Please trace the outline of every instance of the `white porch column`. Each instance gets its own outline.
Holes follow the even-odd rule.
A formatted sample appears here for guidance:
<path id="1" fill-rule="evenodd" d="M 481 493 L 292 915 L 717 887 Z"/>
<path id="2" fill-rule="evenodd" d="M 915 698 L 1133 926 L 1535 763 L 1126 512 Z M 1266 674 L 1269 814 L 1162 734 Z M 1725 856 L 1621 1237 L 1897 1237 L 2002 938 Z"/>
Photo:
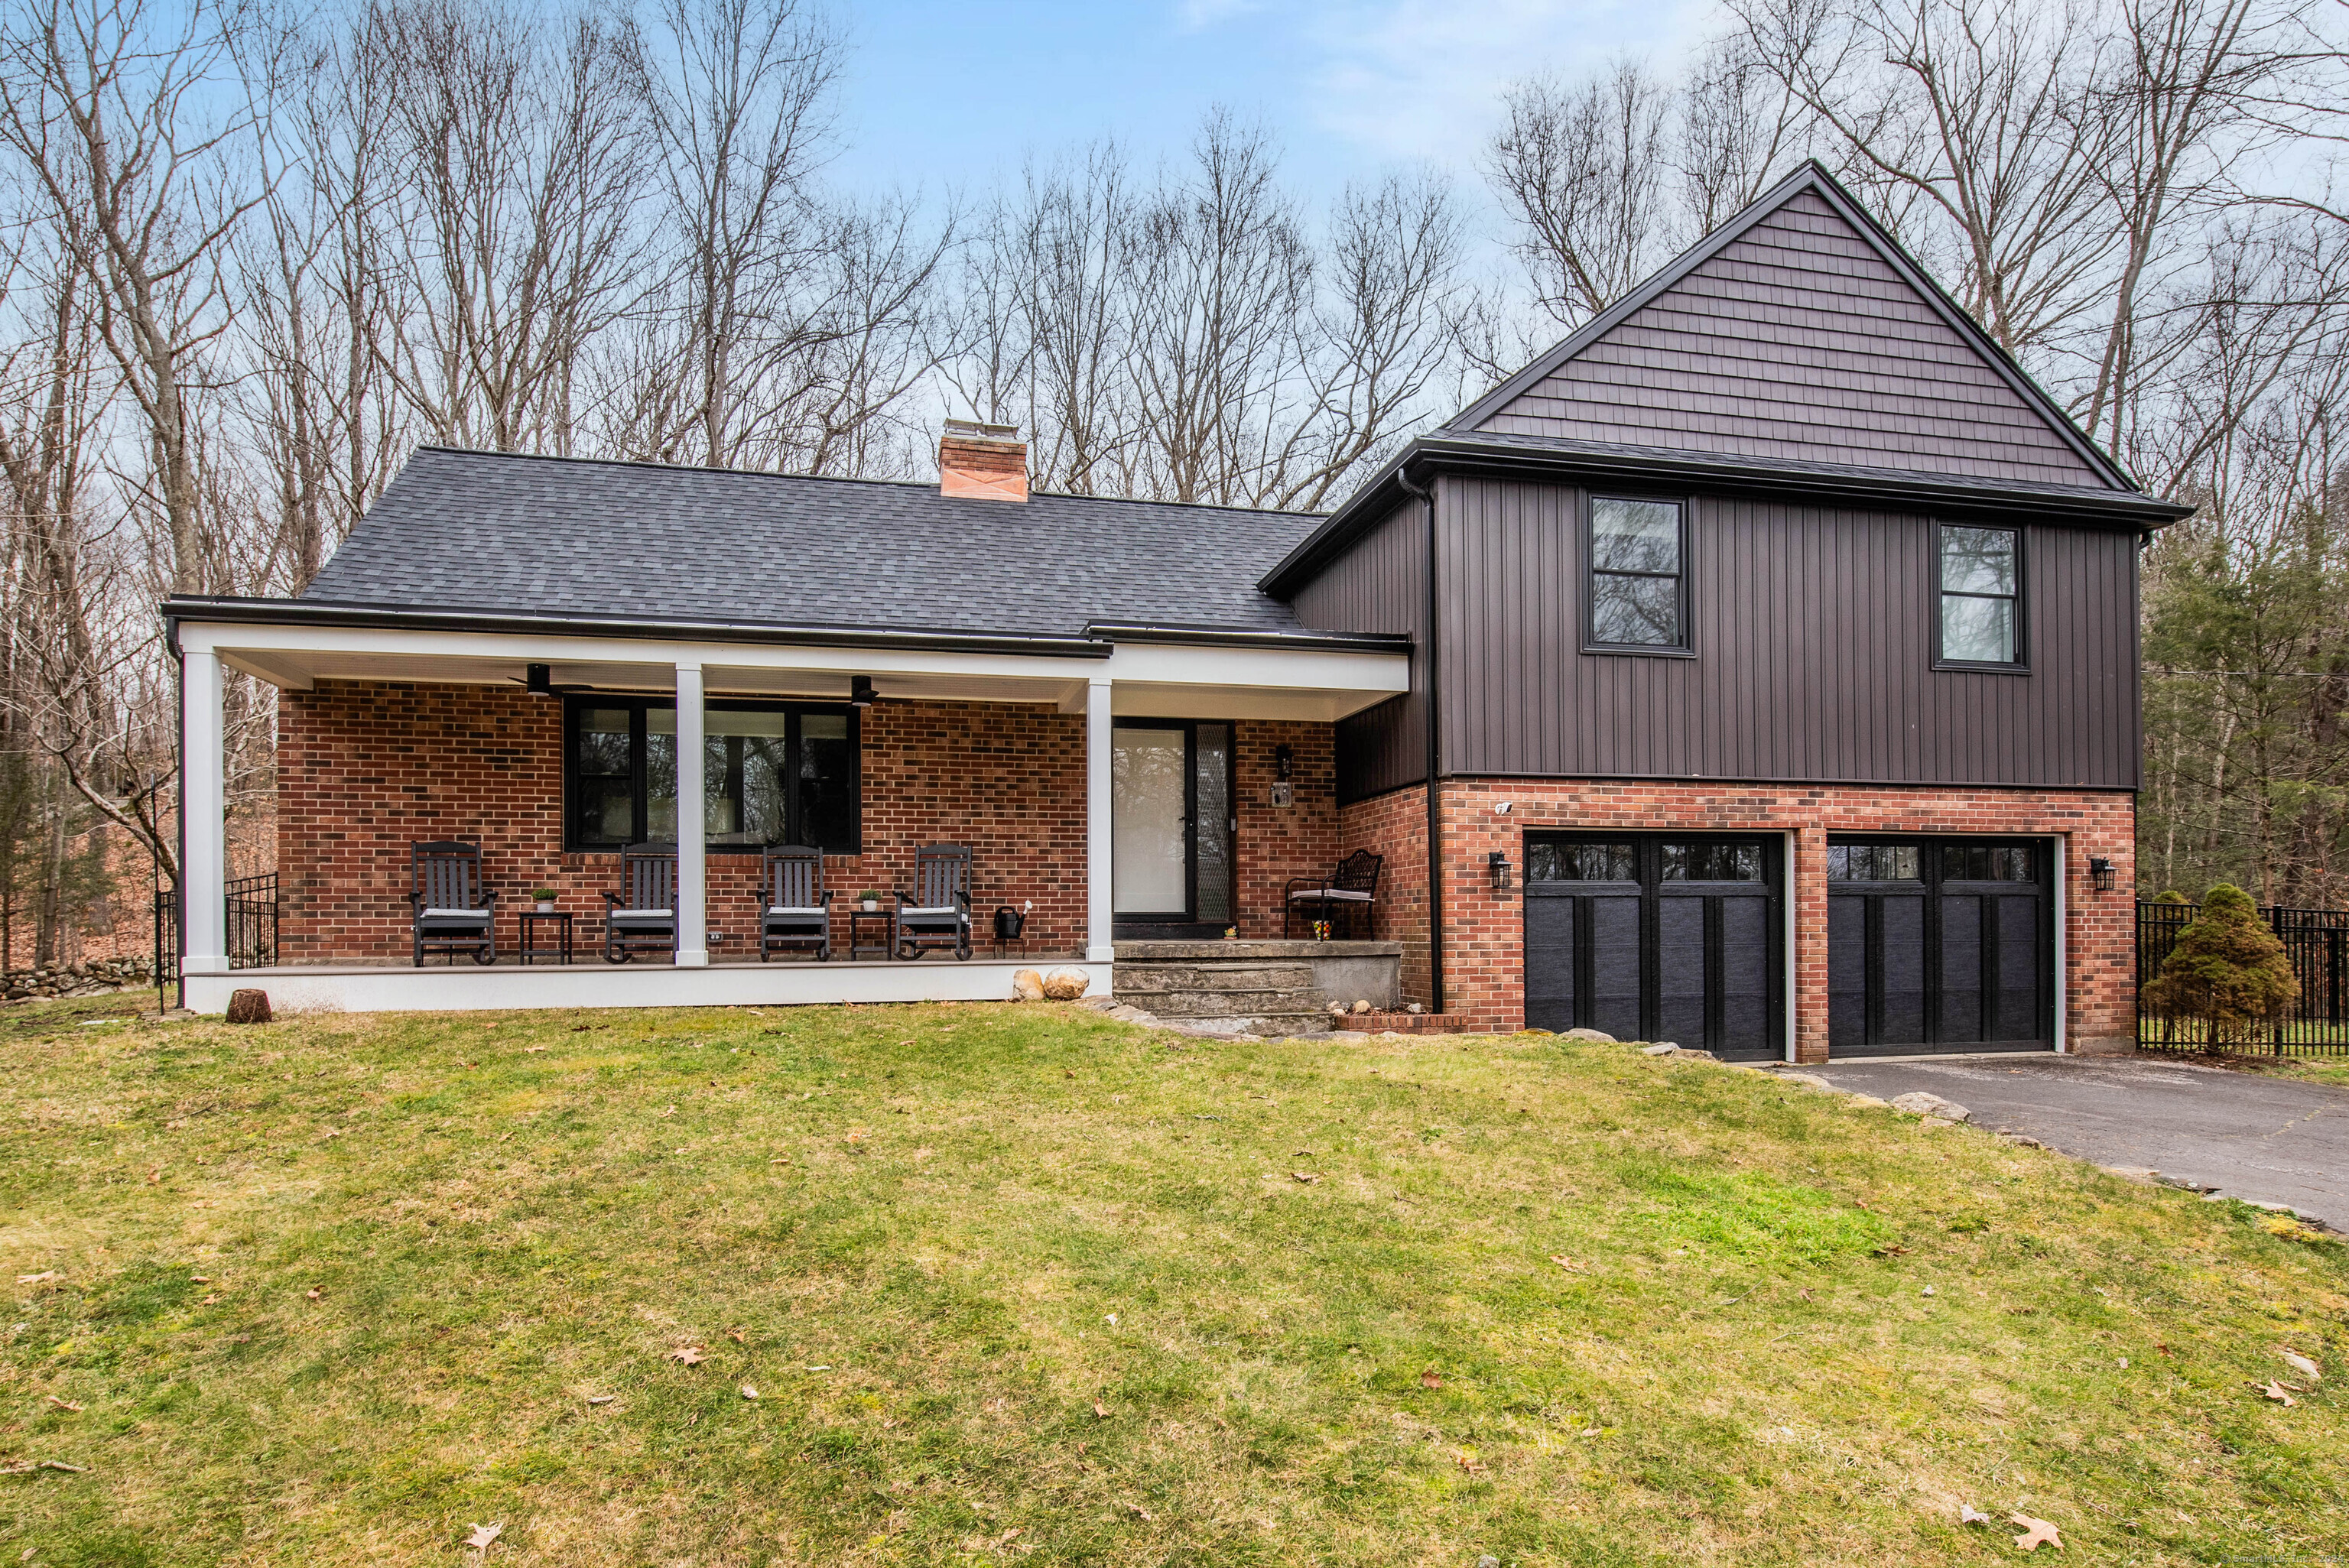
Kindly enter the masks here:
<path id="1" fill-rule="evenodd" d="M 705 822 L 703 669 L 698 664 L 676 665 L 677 826 L 678 842 L 676 966 L 706 967 L 709 962 L 706 913 L 706 826 Z"/>
<path id="2" fill-rule="evenodd" d="M 224 901 L 225 866 L 224 734 L 222 675 L 218 655 L 209 651 L 182 653 L 182 717 L 181 808 L 184 848 L 181 883 L 183 908 L 183 974 L 217 974 L 228 971 Z"/>
<path id="3" fill-rule="evenodd" d="M 1104 676 L 1092 677 L 1087 695 L 1087 838 L 1088 940 L 1085 955 L 1088 962 L 1107 963 L 1113 959 L 1112 929 L 1112 871 L 1113 836 L 1112 682 Z"/>

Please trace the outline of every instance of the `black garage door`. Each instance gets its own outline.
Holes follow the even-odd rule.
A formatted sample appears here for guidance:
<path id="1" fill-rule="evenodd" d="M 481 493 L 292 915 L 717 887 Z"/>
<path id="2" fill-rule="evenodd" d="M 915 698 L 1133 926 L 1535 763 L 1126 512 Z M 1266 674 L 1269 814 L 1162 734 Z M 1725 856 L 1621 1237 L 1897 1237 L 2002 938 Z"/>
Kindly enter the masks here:
<path id="1" fill-rule="evenodd" d="M 1829 1046 L 1833 1057 L 2053 1048 L 2053 909 L 2046 882 L 2051 857 L 2044 842 L 1971 840 L 1832 838 L 1828 848 Z"/>
<path id="2" fill-rule="evenodd" d="M 1526 846 L 1526 1021 L 1529 1026 L 1557 1030 L 1589 1026 L 1622 1039 L 1669 1040 L 1739 1060 L 1774 1058 L 1783 1055 L 1782 841 L 1776 839 L 1693 835 L 1529 835 Z"/>

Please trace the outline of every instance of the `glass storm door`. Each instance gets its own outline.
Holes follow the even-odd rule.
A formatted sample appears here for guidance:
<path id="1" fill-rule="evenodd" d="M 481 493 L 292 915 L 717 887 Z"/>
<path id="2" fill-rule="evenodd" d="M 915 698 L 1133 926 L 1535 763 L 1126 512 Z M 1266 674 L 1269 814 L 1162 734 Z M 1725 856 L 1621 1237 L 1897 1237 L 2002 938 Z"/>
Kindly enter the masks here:
<path id="1" fill-rule="evenodd" d="M 1120 916 L 1185 919 L 1191 912 L 1189 832 L 1190 768 L 1188 730 L 1183 727 L 1120 726 L 1113 727 L 1113 907 Z"/>

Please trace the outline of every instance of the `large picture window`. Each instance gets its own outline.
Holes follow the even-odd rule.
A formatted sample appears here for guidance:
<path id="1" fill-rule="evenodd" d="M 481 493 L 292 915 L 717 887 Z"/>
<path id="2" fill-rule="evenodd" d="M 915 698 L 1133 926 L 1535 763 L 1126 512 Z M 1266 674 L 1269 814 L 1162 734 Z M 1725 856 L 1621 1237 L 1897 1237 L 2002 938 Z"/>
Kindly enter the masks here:
<path id="1" fill-rule="evenodd" d="M 2022 580 L 2021 534 L 2013 529 L 1945 525 L 1939 530 L 1940 659 L 1947 665 L 2015 667 L 2023 663 L 2020 635 Z"/>
<path id="2" fill-rule="evenodd" d="M 1593 649 L 1671 652 L 1687 649 L 1683 508 L 1676 501 L 1593 497 L 1588 505 L 1588 646 Z"/>
<path id="3" fill-rule="evenodd" d="M 859 744 L 855 711 L 840 707 L 710 702 L 704 707 L 704 820 L 709 851 L 753 852 L 769 844 L 804 843 L 841 855 L 861 853 Z M 670 700 L 591 696 L 566 698 L 565 749 L 566 848 L 576 851 L 614 850 L 634 842 L 674 841 L 677 829 L 677 715 Z"/>

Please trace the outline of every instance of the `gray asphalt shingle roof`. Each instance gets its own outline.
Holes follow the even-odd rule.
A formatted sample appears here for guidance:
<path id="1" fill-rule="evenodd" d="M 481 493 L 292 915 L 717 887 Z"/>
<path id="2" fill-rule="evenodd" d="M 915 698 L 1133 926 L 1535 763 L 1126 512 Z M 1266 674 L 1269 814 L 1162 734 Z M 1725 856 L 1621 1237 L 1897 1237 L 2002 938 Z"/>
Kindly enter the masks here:
<path id="1" fill-rule="evenodd" d="M 945 498 L 935 486 L 499 454 L 427 446 L 418 449 L 302 597 L 310 600 L 439 609 L 859 626 L 1073 637 L 1095 620 L 1284 633 L 1302 629 L 1289 606 L 1259 592 L 1255 583 L 1322 520 L 1301 514 L 1040 494 L 1025 504 Z"/>

